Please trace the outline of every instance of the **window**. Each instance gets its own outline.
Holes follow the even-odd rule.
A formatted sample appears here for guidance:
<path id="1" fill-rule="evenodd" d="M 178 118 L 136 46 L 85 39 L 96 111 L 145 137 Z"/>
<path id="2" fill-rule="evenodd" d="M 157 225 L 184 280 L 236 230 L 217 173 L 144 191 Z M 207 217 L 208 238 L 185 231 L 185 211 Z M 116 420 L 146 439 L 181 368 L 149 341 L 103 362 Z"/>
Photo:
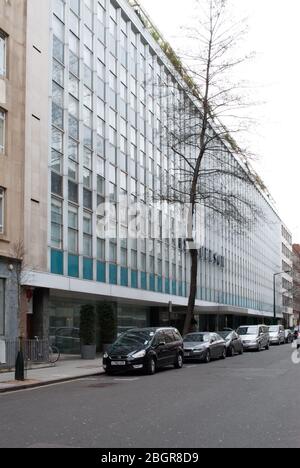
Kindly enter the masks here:
<path id="1" fill-rule="evenodd" d="M 5 332 L 5 281 L 4 279 L 0 279 L 0 336 L 4 336 Z"/>
<path id="2" fill-rule="evenodd" d="M 84 212 L 83 219 L 83 255 L 88 257 L 92 257 L 92 215 L 88 213 Z"/>
<path id="3" fill-rule="evenodd" d="M 6 64 L 7 58 L 6 60 L 7 54 L 7 37 L 1 30 L 0 32 L 0 77 L 5 77 L 6 75 Z"/>
<path id="4" fill-rule="evenodd" d="M 5 150 L 5 141 L 6 123 L 6 112 L 1 109 L 0 110 L 0 153 L 4 154 Z"/>
<path id="5" fill-rule="evenodd" d="M 78 210 L 77 208 L 70 205 L 69 207 L 68 214 L 68 248 L 69 252 L 74 253 L 78 253 Z"/>
<path id="6" fill-rule="evenodd" d="M 5 191 L 4 189 L 0 187 L 0 234 L 3 234 L 4 232 L 4 225 L 5 221 L 4 217 L 5 201 Z"/>
<path id="7" fill-rule="evenodd" d="M 62 206 L 62 202 L 57 199 L 52 198 L 51 205 L 51 244 L 53 248 L 62 249 L 63 245 L 63 228 L 62 230 L 63 222 L 63 217 L 62 215 L 63 211 Z"/>

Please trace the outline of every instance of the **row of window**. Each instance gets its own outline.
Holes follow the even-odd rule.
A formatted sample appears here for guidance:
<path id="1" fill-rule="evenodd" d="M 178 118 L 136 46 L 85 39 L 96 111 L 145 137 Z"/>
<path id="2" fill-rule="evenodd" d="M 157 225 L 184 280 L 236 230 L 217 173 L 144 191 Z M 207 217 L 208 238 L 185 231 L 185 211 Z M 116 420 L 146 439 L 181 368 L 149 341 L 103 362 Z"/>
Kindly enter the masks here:
<path id="1" fill-rule="evenodd" d="M 5 230 L 5 189 L 1 187 L 0 188 L 0 234 L 4 234 Z"/>
<path id="2" fill-rule="evenodd" d="M 0 336 L 4 336 L 5 332 L 5 280 L 1 278 L 0 279 Z"/>
<path id="3" fill-rule="evenodd" d="M 6 78 L 7 74 L 7 47 L 8 37 L 4 32 L 0 30 L 0 79 Z M 3 154 L 5 151 L 5 140 L 6 124 L 5 126 L 6 120 L 6 111 L 0 108 L 0 154 Z"/>
<path id="4" fill-rule="evenodd" d="M 7 77 L 7 52 L 8 36 L 0 29 L 0 79 L 3 79 Z M 0 154 L 5 154 L 6 138 L 6 125 L 7 115 L 4 109 L 0 108 Z M 5 189 L 2 187 L 0 187 L 0 234 L 5 234 Z M 2 326 L 4 318 L 4 280 L 0 280 L 0 335 L 3 334 L 3 330 Z"/>

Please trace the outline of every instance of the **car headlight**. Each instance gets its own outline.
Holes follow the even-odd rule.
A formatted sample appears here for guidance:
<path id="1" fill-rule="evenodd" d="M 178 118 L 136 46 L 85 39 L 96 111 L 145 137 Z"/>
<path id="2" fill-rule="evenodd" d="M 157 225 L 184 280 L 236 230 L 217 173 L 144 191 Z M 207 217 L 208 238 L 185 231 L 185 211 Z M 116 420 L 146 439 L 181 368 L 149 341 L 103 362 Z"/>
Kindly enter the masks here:
<path id="1" fill-rule="evenodd" d="M 139 359 L 145 357 L 146 353 L 146 351 L 144 350 L 137 352 L 133 354 L 128 358 L 132 359 Z"/>
<path id="2" fill-rule="evenodd" d="M 108 358 L 108 354 L 106 351 L 103 356 L 104 359 L 107 359 Z"/>

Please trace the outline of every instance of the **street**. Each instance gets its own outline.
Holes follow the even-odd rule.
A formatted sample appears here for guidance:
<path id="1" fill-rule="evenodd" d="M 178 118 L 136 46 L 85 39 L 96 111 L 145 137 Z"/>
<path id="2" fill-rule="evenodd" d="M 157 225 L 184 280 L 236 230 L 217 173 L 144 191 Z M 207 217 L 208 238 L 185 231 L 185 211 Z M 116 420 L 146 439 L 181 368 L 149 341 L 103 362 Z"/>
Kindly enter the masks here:
<path id="1" fill-rule="evenodd" d="M 117 378 L 101 376 L 49 387 L 0 395 L 0 447 L 28 447 L 147 448 L 260 447 L 300 447 L 300 364 L 294 364 L 291 359 L 293 350 L 290 344 L 259 353 L 249 353 L 222 361 L 217 361 L 210 364 L 186 364 L 183 370 L 163 370 L 153 376 L 131 375 Z"/>

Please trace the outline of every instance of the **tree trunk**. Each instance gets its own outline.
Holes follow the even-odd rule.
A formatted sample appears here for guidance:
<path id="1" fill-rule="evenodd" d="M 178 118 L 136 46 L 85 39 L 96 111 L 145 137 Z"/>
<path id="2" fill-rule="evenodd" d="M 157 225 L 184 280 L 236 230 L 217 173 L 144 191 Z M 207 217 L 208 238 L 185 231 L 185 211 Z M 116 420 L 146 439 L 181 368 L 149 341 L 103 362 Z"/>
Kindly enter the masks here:
<path id="1" fill-rule="evenodd" d="M 194 313 L 195 304 L 197 292 L 198 265 L 198 252 L 195 248 L 190 251 L 191 259 L 191 283 L 189 299 L 187 312 L 185 322 L 183 334 L 185 335 L 190 332 L 191 323 Z"/>

